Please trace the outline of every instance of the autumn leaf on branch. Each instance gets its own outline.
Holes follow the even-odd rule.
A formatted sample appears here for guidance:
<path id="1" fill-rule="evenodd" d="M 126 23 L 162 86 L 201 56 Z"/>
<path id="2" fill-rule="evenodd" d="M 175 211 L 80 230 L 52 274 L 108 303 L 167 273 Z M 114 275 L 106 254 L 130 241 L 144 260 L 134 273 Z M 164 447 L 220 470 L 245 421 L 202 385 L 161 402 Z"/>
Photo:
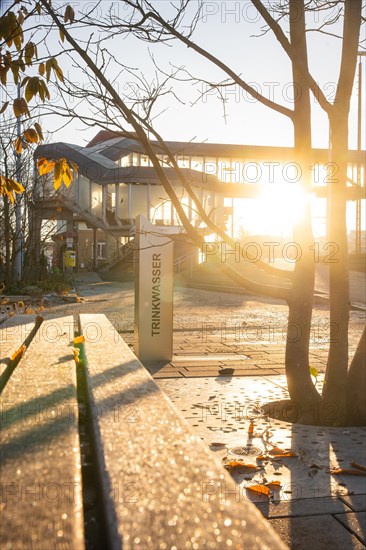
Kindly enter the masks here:
<path id="1" fill-rule="evenodd" d="M 71 23 L 74 21 L 75 13 L 71 5 L 68 5 L 65 10 L 64 18 L 64 22 L 67 23 L 68 21 Z"/>
<path id="2" fill-rule="evenodd" d="M 77 174 L 78 166 L 74 162 L 68 161 L 64 158 L 56 160 L 49 160 L 41 157 L 38 161 L 38 169 L 40 175 L 44 175 L 49 173 L 54 169 L 54 189 L 57 191 L 63 182 L 67 188 L 73 180 L 72 170 Z"/>
<path id="3" fill-rule="evenodd" d="M 0 195 L 4 195 L 8 197 L 13 205 L 15 201 L 15 197 L 14 193 L 19 194 L 25 191 L 23 186 L 13 179 L 5 177 L 0 174 Z"/>

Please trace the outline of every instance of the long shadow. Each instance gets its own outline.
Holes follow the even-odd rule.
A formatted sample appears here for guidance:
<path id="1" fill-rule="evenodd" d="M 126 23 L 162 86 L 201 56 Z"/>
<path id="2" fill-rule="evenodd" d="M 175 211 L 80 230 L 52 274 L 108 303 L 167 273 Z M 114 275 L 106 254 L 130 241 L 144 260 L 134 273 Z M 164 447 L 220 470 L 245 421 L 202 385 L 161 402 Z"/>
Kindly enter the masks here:
<path id="1" fill-rule="evenodd" d="M 7 460 L 14 460 L 17 456 L 33 452 L 42 447 L 69 429 L 75 417 L 70 411 L 69 414 L 63 414 L 58 418 L 39 425 L 39 423 L 19 436 L 12 436 L 11 441 L 1 444 L 1 458 L 4 464 Z M 24 420 L 24 410 L 32 411 L 36 410 L 36 416 L 43 412 L 39 405 L 47 406 L 60 404 L 71 397 L 76 397 L 76 387 L 69 385 L 56 391 L 50 396 L 29 400 L 24 403 L 24 408 L 17 406 L 12 407 L 2 414 L 2 430 L 16 423 Z M 111 410 L 115 410 L 116 405 L 125 405 L 133 402 L 127 397 L 133 388 L 134 397 L 160 391 L 154 380 L 148 380 L 107 397 L 99 402 L 97 414 L 104 414 Z M 92 389 L 129 374 L 128 365 L 135 362 L 131 361 L 123 365 L 119 365 L 90 378 L 90 385 Z M 29 423 L 32 416 L 28 414 Z M 3 440 L 7 437 L 3 434 Z M 92 393 L 88 394 L 91 399 Z"/>
<path id="2" fill-rule="evenodd" d="M 18 364 L 23 354 L 19 354 L 15 359 L 7 358 L 2 358 L 2 360 L 6 360 L 8 364 L 3 372 L 0 376 L 0 396 L 11 375 Z M 43 321 L 42 317 L 37 317 L 35 323 L 34 327 L 22 343 L 27 349 L 35 335 Z M 26 324 L 28 323 L 26 322 L 22 323 L 19 323 L 19 325 Z M 29 322 L 25 316 L 24 320 Z"/>

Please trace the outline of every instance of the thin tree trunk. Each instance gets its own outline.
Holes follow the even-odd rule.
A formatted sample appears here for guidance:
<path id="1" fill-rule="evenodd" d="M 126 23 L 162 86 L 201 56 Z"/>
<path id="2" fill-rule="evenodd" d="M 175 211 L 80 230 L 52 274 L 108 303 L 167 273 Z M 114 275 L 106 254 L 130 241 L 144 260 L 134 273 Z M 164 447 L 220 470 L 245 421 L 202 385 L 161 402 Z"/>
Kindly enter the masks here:
<path id="1" fill-rule="evenodd" d="M 288 387 L 289 393 L 299 415 L 299 421 L 306 423 L 317 423 L 319 405 L 321 398 L 316 390 L 312 381 L 309 369 L 309 348 L 314 288 L 314 261 L 311 249 L 313 242 L 310 205 L 304 203 L 301 218 L 295 221 L 293 233 L 295 242 L 299 244 L 301 249 L 301 258 L 296 262 L 293 276 L 292 297 L 289 303 L 289 312 L 285 362 Z M 302 178 L 301 182 L 305 197 L 310 188 L 311 118 L 309 88 L 305 79 L 298 67 L 298 62 L 308 66 L 306 42 L 304 4 L 304 0 L 290 0 L 290 33 L 291 43 L 296 50 L 296 58 L 292 64 L 295 100 L 294 105 L 294 129 L 296 160 L 302 169 Z"/>
<path id="2" fill-rule="evenodd" d="M 356 351 L 353 358 L 348 372 L 347 383 L 347 424 L 353 426 L 366 426 L 366 324 L 365 326 Z"/>
<path id="3" fill-rule="evenodd" d="M 10 226 L 10 216 L 9 201 L 7 197 L 3 195 L 4 207 L 4 228 L 5 250 L 5 264 L 6 270 L 5 272 L 6 284 L 10 284 L 12 279 L 11 274 L 12 274 L 11 265 L 11 249 Z"/>
<path id="4" fill-rule="evenodd" d="M 361 0 L 345 0 L 344 26 L 343 33 L 341 67 L 333 110 L 330 116 L 330 123 L 332 138 L 332 155 L 337 171 L 333 176 L 333 180 L 330 184 L 330 238 L 338 247 L 336 261 L 330 264 L 330 325 L 332 337 L 330 343 L 323 395 L 328 410 L 333 410 L 334 423 L 342 425 L 346 422 L 346 408 L 347 404 L 346 393 L 348 358 L 349 300 L 349 277 L 347 231 L 346 216 L 347 203 L 346 199 L 348 143 L 348 122 L 351 97 L 355 74 L 361 21 Z"/>

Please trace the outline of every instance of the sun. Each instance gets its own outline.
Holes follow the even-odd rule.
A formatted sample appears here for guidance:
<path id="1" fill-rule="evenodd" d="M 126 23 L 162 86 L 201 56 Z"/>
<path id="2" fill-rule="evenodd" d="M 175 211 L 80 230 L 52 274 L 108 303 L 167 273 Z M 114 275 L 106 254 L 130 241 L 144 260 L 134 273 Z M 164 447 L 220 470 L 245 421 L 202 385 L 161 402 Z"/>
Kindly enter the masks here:
<path id="1" fill-rule="evenodd" d="M 300 219 L 303 214 L 304 207 L 311 198 L 311 194 L 305 194 L 299 185 L 295 183 L 279 183 L 263 186 L 257 199 L 236 199 L 234 206 L 234 233 L 243 232 L 248 232 L 248 234 L 263 235 L 269 235 L 283 237 L 291 237 L 293 224 Z"/>

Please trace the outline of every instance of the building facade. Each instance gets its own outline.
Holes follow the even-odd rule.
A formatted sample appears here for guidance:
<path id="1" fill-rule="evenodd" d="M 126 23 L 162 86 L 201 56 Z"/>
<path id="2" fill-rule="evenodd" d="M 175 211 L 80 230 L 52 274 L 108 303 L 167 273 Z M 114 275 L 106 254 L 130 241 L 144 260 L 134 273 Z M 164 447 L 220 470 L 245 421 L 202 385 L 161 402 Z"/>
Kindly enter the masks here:
<path id="1" fill-rule="evenodd" d="M 76 250 L 77 270 L 84 270 L 111 267 L 123 258 L 134 235 L 134 218 L 141 213 L 156 226 L 167 225 L 177 228 L 177 233 L 183 231 L 175 208 L 138 140 L 125 135 L 102 131 L 85 147 L 63 143 L 43 145 L 36 150 L 36 156 L 51 159 L 66 158 L 78 164 L 78 172 L 69 188 L 62 187 L 55 193 L 52 182 L 39 181 L 35 188 L 35 203 L 37 208 L 35 234 L 36 239 L 40 220 L 54 218 L 57 222 L 55 259 L 59 265 L 64 250 L 71 247 Z M 232 145 L 203 143 L 166 142 L 166 144 L 210 219 L 234 237 L 244 234 L 279 234 L 283 237 L 291 231 L 291 201 L 301 177 L 292 148 Z M 318 231 L 326 236 L 326 222 L 328 189 L 329 155 L 327 150 L 313 150 L 312 167 L 313 215 Z M 360 215 L 351 231 L 360 231 L 365 208 L 365 151 L 360 162 L 358 151 L 349 151 L 349 207 Z M 190 222 L 208 239 L 210 233 L 166 155 L 157 142 L 151 142 L 163 168 Z M 277 213 L 278 225 L 269 225 L 269 219 L 274 216 L 277 203 L 285 209 Z M 263 198 L 267 194 L 268 210 L 263 211 Z"/>

